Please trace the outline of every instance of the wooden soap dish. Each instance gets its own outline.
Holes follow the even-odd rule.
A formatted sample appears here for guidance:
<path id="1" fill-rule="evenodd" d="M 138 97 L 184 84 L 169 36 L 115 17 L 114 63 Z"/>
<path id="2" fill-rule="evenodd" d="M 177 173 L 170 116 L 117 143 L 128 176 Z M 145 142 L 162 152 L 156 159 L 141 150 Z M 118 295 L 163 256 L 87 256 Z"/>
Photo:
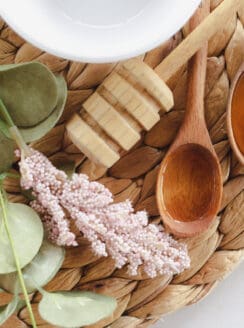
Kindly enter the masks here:
<path id="1" fill-rule="evenodd" d="M 173 96 L 171 91 L 155 72 L 147 65 L 138 59 L 131 59 L 120 64 L 114 72 L 108 76 L 95 92 L 84 102 L 81 111 L 73 116 L 66 126 L 69 138 L 89 159 L 108 168 L 118 161 L 121 152 L 130 150 L 140 139 L 142 130 L 149 130 L 159 121 L 160 117 L 159 112 L 162 111 L 168 112 L 173 106 Z"/>

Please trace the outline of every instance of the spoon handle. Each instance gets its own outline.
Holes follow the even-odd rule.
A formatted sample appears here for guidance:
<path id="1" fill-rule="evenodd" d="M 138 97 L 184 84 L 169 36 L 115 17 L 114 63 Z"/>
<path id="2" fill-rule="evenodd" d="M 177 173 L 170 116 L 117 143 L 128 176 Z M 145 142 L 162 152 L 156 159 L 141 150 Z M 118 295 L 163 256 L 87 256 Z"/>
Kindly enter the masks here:
<path id="1" fill-rule="evenodd" d="M 210 39 L 217 32 L 222 29 L 229 17 L 236 12 L 239 7 L 242 4 L 243 0 L 223 0 L 220 4 L 199 26 L 182 41 L 180 45 L 173 50 L 155 69 L 158 75 L 166 82 L 194 55 L 194 53 L 202 47 L 203 43 Z"/>
<path id="2" fill-rule="evenodd" d="M 186 110 L 184 120 L 176 138 L 170 149 L 172 151 L 183 144 L 189 143 L 197 143 L 212 150 L 210 138 L 206 127 L 204 115 L 204 95 L 206 71 L 208 45 L 206 41 L 201 49 L 193 56 L 188 65 L 188 89 Z M 201 5 L 189 22 L 189 28 L 190 32 L 196 28 L 205 18 L 209 14 L 210 8 L 210 0 L 203 0 Z"/>
<path id="3" fill-rule="evenodd" d="M 207 129 L 204 116 L 204 95 L 207 61 L 208 44 L 205 42 L 201 49 L 190 59 L 188 66 L 188 88 L 186 110 L 184 120 L 173 145 L 171 146 L 171 150 L 177 148 L 179 145 L 189 143 L 195 143 L 207 148 L 213 152 L 210 138 Z M 191 19 L 189 25 L 190 32 L 196 28 L 209 13 L 210 9 L 210 0 L 203 0 L 202 5 Z"/>
<path id="4" fill-rule="evenodd" d="M 204 116 L 204 96 L 206 75 L 207 61 L 208 44 L 206 41 L 201 48 L 190 60 L 188 66 L 188 89 L 187 104 L 187 108 L 185 116 L 184 124 L 188 125 L 190 131 L 194 126 L 199 132 L 198 128 L 201 128 L 205 121 Z M 210 11 L 210 0 L 203 0 L 201 5 L 198 10 L 195 14 L 191 19 L 189 23 L 189 28 L 190 32 L 194 30 L 208 15 Z"/>

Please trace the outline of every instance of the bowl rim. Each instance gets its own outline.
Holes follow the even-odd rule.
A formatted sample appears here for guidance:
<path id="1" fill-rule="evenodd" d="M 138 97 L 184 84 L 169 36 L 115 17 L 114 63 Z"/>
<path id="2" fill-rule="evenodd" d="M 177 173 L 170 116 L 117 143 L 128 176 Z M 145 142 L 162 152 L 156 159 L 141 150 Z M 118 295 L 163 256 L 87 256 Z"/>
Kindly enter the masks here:
<path id="1" fill-rule="evenodd" d="M 109 63 L 116 62 L 124 60 L 135 57 L 154 49 L 171 37 L 184 26 L 184 24 L 188 21 L 195 11 L 200 4 L 201 0 L 191 0 L 191 5 L 188 10 L 186 15 L 180 19 L 175 23 L 174 28 L 169 29 L 166 39 L 165 33 L 162 32 L 157 35 L 157 37 L 150 40 L 148 39 L 138 47 L 131 49 L 127 48 L 125 52 L 112 54 L 102 56 L 97 54 L 97 52 L 94 56 L 90 56 L 79 54 L 79 55 L 63 47 L 63 49 L 57 48 L 55 46 L 51 47 L 40 41 L 35 37 L 31 31 L 27 31 L 16 21 L 14 16 L 5 11 L 3 7 L 0 10 L 0 15 L 7 24 L 18 34 L 26 41 L 30 43 L 34 46 L 46 52 L 51 54 L 68 60 L 89 63 Z"/>

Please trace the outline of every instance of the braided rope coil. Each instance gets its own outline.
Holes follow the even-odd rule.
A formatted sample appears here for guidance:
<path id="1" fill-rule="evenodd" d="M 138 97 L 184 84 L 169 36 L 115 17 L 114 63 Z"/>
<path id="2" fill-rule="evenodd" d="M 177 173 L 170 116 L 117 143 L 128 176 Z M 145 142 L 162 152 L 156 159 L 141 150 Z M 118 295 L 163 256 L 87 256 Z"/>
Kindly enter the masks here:
<path id="1" fill-rule="evenodd" d="M 113 261 L 109 258 L 98 259 L 93 253 L 88 243 L 80 237 L 78 248 L 68 249 L 66 258 L 60 271 L 54 279 L 46 286 L 46 290 L 70 289 L 89 290 L 113 296 L 118 300 L 118 307 L 112 316 L 90 327 L 99 328 L 108 326 L 112 328 L 142 328 L 149 327 L 161 316 L 202 300 L 223 279 L 236 268 L 244 256 L 244 167 L 240 165 L 231 151 L 226 132 L 226 107 L 230 84 L 244 59 L 244 3 L 238 13 L 230 18 L 221 31 L 210 40 L 209 47 L 205 101 L 205 115 L 211 138 L 221 163 L 224 185 L 224 191 L 220 213 L 208 231 L 196 237 L 184 239 L 188 246 L 191 262 L 191 267 L 176 277 L 162 276 L 149 280 L 142 271 L 136 276 L 130 277 L 125 269 L 115 270 Z M 77 172 L 86 173 L 93 180 L 98 180 L 112 191 L 117 202 L 130 198 L 137 210 L 146 209 L 151 217 L 151 221 L 159 224 L 159 215 L 155 199 L 155 186 L 158 167 L 168 147 L 173 140 L 183 118 L 186 100 L 186 88 L 187 70 L 184 66 L 170 80 L 168 84 L 174 93 L 175 105 L 172 111 L 162 115 L 160 122 L 155 125 L 129 153 L 125 154 L 108 172 L 102 167 L 91 163 L 69 140 L 65 131 L 65 123 L 74 112 L 80 110 L 82 104 L 111 71 L 115 68 L 116 63 L 99 65 L 73 62 L 50 55 L 27 43 L 2 21 L 0 21 L 0 64 L 19 63 L 34 60 L 44 63 L 54 72 L 62 73 L 66 79 L 69 91 L 67 104 L 59 124 L 43 138 L 32 145 L 54 161 L 69 157 L 75 161 Z M 187 33 L 187 24 L 182 30 L 161 46 L 141 57 L 153 69 L 178 45 Z M 25 308 L 16 316 L 12 316 L 2 327 L 24 328 L 31 324 L 28 312 Z M 5 188 L 10 195 L 11 201 L 27 202 L 20 192 L 19 182 L 10 178 L 5 181 Z M 43 328 L 52 327 L 43 321 L 38 314 L 37 308 L 40 296 L 37 292 L 31 298 L 38 325 Z M 10 300 L 10 294 L 1 294 L 0 306 Z M 211 0 L 211 8 L 214 9 L 222 0 Z"/>

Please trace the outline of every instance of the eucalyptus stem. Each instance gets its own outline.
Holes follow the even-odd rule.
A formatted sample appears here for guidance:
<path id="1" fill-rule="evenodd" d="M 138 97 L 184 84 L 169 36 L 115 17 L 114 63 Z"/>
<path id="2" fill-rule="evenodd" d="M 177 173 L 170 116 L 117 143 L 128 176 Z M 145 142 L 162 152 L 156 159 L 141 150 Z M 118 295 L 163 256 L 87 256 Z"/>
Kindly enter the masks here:
<path id="1" fill-rule="evenodd" d="M 15 126 L 15 125 L 10 115 L 9 114 L 8 109 L 7 111 L 6 107 L 3 102 L 1 98 L 0 101 L 0 110 L 3 117 L 3 118 L 7 124 L 11 127 Z"/>
<path id="2" fill-rule="evenodd" d="M 12 137 L 15 141 L 21 151 L 23 151 L 25 155 L 29 155 L 30 154 L 30 150 L 26 143 L 25 142 L 17 127 L 18 126 L 11 126 L 9 129 L 9 131 Z"/>
<path id="3" fill-rule="evenodd" d="M 1 113 L 4 120 L 7 124 L 9 127 L 9 131 L 12 137 L 15 141 L 18 146 L 24 153 L 24 154 L 28 155 L 30 152 L 29 148 L 25 142 L 19 130 L 15 124 L 14 123 L 6 107 L 1 98 L 0 99 L 0 113 Z"/>
<path id="4" fill-rule="evenodd" d="M 13 255 L 20 283 L 23 293 L 28 310 L 33 328 L 37 328 L 37 326 L 34 315 L 29 298 L 22 272 L 20 265 L 19 259 L 15 248 L 13 239 L 12 238 L 8 223 L 7 214 L 4 200 L 2 186 L 0 189 L 0 202 L 3 214 L 3 220 L 7 235 L 9 240 Z"/>

